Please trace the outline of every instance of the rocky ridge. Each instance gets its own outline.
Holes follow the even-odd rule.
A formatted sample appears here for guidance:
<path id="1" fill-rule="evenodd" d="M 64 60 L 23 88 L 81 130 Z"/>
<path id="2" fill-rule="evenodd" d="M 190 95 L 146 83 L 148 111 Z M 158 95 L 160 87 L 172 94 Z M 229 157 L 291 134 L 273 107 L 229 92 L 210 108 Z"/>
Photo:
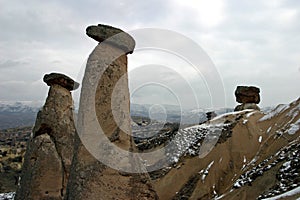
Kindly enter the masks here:
<path id="1" fill-rule="evenodd" d="M 173 166 L 164 170 L 165 173 L 160 176 L 155 178 L 155 187 L 161 199 L 261 199 L 276 196 L 295 189 L 300 186 L 299 180 L 297 177 L 299 173 L 298 161 L 299 157 L 300 119 L 300 98 L 294 102 L 285 106 L 280 106 L 268 114 L 265 115 L 258 111 L 252 110 L 248 110 L 230 113 L 215 118 L 204 124 L 181 130 L 178 132 L 188 132 L 193 136 L 183 142 L 179 139 L 176 149 L 183 149 L 177 154 L 173 154 Z M 299 192 L 293 197 L 300 197 Z M 215 138 L 217 130 L 221 130 Z"/>

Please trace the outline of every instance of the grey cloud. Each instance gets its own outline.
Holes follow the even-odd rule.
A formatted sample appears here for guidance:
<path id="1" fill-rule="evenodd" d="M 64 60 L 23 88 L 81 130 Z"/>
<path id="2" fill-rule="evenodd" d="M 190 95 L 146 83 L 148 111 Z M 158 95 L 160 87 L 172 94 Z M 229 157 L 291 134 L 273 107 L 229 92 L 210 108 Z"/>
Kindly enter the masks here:
<path id="1" fill-rule="evenodd" d="M 205 26 L 198 20 L 199 14 L 192 6 L 188 8 L 179 6 L 176 1 L 169 0 L 165 1 L 156 0 L 150 1 L 121 0 L 101 1 L 96 0 L 78 1 L 60 1 L 56 0 L 44 2 L 18 0 L 5 2 L 0 8 L 0 24 L 2 28 L 0 34 L 0 77 L 1 93 L 0 100 L 5 99 L 17 100 L 44 99 L 47 89 L 41 79 L 44 74 L 53 71 L 65 73 L 75 78 L 79 77 L 80 71 L 85 59 L 97 43 L 85 35 L 85 27 L 91 24 L 104 23 L 119 27 L 125 30 L 148 27 L 167 28 L 186 35 L 199 44 L 208 52 L 215 63 L 223 79 L 226 91 L 228 106 L 234 106 L 233 92 L 237 84 L 254 84 L 260 86 L 263 92 L 262 104 L 267 105 L 287 102 L 299 96 L 299 80 L 300 51 L 299 47 L 300 39 L 300 25 L 297 21 L 300 16 L 300 1 L 282 1 L 278 6 L 272 5 L 271 1 L 252 1 L 226 0 L 224 6 L 224 18 L 221 24 L 210 27 Z M 179 77 L 167 72 L 159 71 L 161 78 L 170 83 L 180 95 L 190 98 L 182 82 L 176 81 Z M 190 79 L 202 105 L 209 105 L 209 94 L 202 80 L 198 79 L 194 80 Z M 158 95 L 151 96 L 149 88 L 137 96 L 141 101 L 147 98 L 154 100 L 162 97 L 169 101 L 169 97 L 161 90 L 156 91 Z M 279 16 L 289 9 L 297 10 L 294 16 L 296 20 L 289 23 L 280 22 Z M 143 73 L 131 79 L 137 83 L 144 78 Z M 168 38 L 164 41 L 171 44 L 179 41 L 172 41 Z M 158 77 L 152 75 L 153 80 Z M 12 81 L 20 81 L 18 84 Z M 131 60 L 129 55 L 129 65 Z"/>
<path id="2" fill-rule="evenodd" d="M 5 61 L 4 61 L 0 63 L 0 67 L 1 69 L 6 68 L 16 67 L 16 66 L 28 64 L 27 62 L 15 60 L 7 60 Z"/>
<path id="3" fill-rule="evenodd" d="M 1 100 L 10 101 L 35 101 L 44 100 L 47 94 L 48 90 L 46 85 L 41 82 L 33 82 L 15 81 L 12 81 L 8 82 L 0 83 L 1 92 L 0 94 L 0 98 Z"/>

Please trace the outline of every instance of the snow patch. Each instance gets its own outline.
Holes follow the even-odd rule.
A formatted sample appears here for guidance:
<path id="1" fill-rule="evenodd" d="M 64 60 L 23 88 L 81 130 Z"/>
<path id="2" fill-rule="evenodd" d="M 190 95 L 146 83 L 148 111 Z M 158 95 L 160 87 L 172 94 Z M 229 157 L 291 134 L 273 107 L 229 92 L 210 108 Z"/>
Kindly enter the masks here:
<path id="1" fill-rule="evenodd" d="M 218 141 L 223 129 L 225 129 L 228 125 L 221 123 L 215 123 L 207 122 L 207 123 L 190 127 L 184 129 L 180 129 L 174 137 L 170 142 L 165 148 L 166 154 L 170 162 L 175 163 L 179 161 L 181 156 L 187 156 L 185 155 L 204 157 L 211 151 Z"/>
<path id="2" fill-rule="evenodd" d="M 211 167 L 214 163 L 214 161 L 212 161 L 207 167 L 203 173 L 201 179 L 204 183 L 204 181 L 205 179 L 208 174 Z"/>
<path id="3" fill-rule="evenodd" d="M 222 199 L 225 195 L 223 193 L 223 195 L 215 197 L 214 200 L 218 200 Z"/>
<path id="4" fill-rule="evenodd" d="M 244 154 L 243 163 L 242 169 L 244 169 L 246 166 L 247 159 L 246 158 Z"/>
<path id="5" fill-rule="evenodd" d="M 294 189 L 280 195 L 274 197 L 262 199 L 265 200 L 276 200 L 291 196 L 295 195 L 299 193 L 300 193 L 300 187 L 298 187 Z"/>
<path id="6" fill-rule="evenodd" d="M 213 186 L 213 194 L 217 196 L 217 192 L 215 190 L 215 183 Z"/>
<path id="7" fill-rule="evenodd" d="M 253 114 L 257 112 L 258 111 L 254 111 L 249 113 L 246 115 L 246 118 L 248 118 L 253 115 Z"/>
<path id="8" fill-rule="evenodd" d="M 262 136 L 261 137 L 260 135 L 258 140 L 260 144 L 262 141 Z"/>
<path id="9" fill-rule="evenodd" d="M 259 119 L 260 123 L 262 121 L 268 120 L 274 117 L 275 115 L 276 117 L 279 113 L 283 112 L 289 108 L 291 106 L 284 104 L 277 106 L 275 110 L 271 111 L 271 112 L 266 114 L 266 115 Z"/>
<path id="10" fill-rule="evenodd" d="M 4 193 L 0 194 L 0 200 L 14 200 L 15 194 L 15 192 L 10 192 L 8 193 Z"/>
<path id="11" fill-rule="evenodd" d="M 213 122 L 222 118 L 224 118 L 231 115 L 234 115 L 246 113 L 253 111 L 253 109 L 244 109 L 246 110 L 232 112 L 226 113 L 219 115 L 211 120 L 211 122 Z"/>
<path id="12" fill-rule="evenodd" d="M 284 163 L 283 166 L 284 167 L 286 168 L 281 169 L 281 171 L 285 171 L 291 168 L 291 161 L 288 161 Z"/>
<path id="13" fill-rule="evenodd" d="M 289 129 L 287 131 L 288 134 L 291 135 L 295 134 L 300 128 L 300 119 L 298 119 L 295 123 L 291 124 Z"/>
<path id="14" fill-rule="evenodd" d="M 287 116 L 293 117 L 294 118 L 299 114 L 300 108 L 300 104 L 297 105 L 297 106 L 290 110 L 287 114 Z"/>
<path id="15" fill-rule="evenodd" d="M 222 156 L 219 160 L 219 163 L 221 163 L 223 159 Z"/>

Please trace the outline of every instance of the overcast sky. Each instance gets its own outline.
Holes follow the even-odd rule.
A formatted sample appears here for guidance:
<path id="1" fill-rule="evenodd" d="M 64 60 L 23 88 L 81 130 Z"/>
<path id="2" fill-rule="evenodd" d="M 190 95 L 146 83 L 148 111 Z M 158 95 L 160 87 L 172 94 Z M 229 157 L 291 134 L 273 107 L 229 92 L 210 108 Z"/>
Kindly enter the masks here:
<path id="1" fill-rule="evenodd" d="M 225 98 L 227 107 L 235 107 L 234 91 L 237 85 L 252 85 L 259 86 L 261 90 L 261 101 L 260 106 L 276 105 L 280 103 L 288 103 L 300 97 L 300 22 L 300 0 L 274 0 L 270 1 L 254 0 L 249 1 L 233 0 L 151 0 L 144 1 L 132 0 L 83 0 L 79 1 L 61 0 L 42 1 L 34 0 L 0 0 L 0 101 L 44 101 L 47 94 L 48 88 L 42 81 L 43 74 L 54 71 L 64 73 L 81 82 L 80 78 L 85 66 L 86 59 L 97 43 L 85 35 L 85 28 L 89 25 L 101 23 L 108 24 L 129 31 L 146 28 L 167 29 L 183 35 L 195 42 L 205 51 L 213 63 L 224 85 L 225 95 L 221 93 L 220 98 Z M 173 65 L 165 62 L 173 56 L 151 51 L 138 51 L 129 56 L 130 82 L 134 84 L 145 78 L 150 81 L 152 76 L 155 83 L 159 78 L 176 88 L 173 92 L 162 85 L 147 85 L 131 92 L 133 102 L 140 103 L 167 103 L 172 104 L 177 101 L 176 96 L 185 96 L 185 104 L 196 96 L 200 107 L 211 107 L 211 95 L 213 88 L 205 84 L 205 78 L 190 76 L 188 70 L 172 72 L 164 67 L 157 69 L 158 65 Z M 150 70 L 148 74 L 143 70 L 139 72 L 137 66 L 150 65 L 147 69 L 152 66 L 156 73 Z M 184 86 L 185 82 L 189 82 L 188 86 Z"/>

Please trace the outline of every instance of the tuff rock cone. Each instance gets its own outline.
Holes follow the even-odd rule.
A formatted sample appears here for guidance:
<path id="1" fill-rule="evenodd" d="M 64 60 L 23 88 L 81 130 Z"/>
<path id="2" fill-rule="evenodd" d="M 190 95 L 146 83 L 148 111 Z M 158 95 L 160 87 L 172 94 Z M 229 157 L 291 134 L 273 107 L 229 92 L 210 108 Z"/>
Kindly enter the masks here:
<path id="1" fill-rule="evenodd" d="M 119 29 L 104 25 L 92 26 L 87 28 L 87 35 L 100 42 L 89 56 L 83 80 L 80 101 L 80 107 L 78 115 L 78 125 L 77 129 L 80 138 L 76 138 L 75 153 L 74 160 L 72 166 L 71 175 L 67 191 L 67 199 L 72 200 L 87 199 L 91 200 L 106 199 L 157 199 L 157 195 L 152 188 L 148 174 L 144 169 L 138 157 L 132 153 L 135 149 L 131 135 L 130 118 L 130 106 L 127 71 L 127 54 L 133 52 L 135 45 L 134 39 L 128 34 Z"/>
<path id="2" fill-rule="evenodd" d="M 68 77 L 62 74 L 52 73 L 44 76 L 44 80 L 50 88 L 45 104 L 39 112 L 32 132 L 32 136 L 28 143 L 28 145 L 22 170 L 20 185 L 17 191 L 15 199 L 20 200 L 27 199 L 25 200 L 56 199 L 62 199 L 66 192 L 66 187 L 70 171 L 70 168 L 73 156 L 75 129 L 73 117 L 73 102 L 70 90 L 75 89 L 80 85 Z"/>

